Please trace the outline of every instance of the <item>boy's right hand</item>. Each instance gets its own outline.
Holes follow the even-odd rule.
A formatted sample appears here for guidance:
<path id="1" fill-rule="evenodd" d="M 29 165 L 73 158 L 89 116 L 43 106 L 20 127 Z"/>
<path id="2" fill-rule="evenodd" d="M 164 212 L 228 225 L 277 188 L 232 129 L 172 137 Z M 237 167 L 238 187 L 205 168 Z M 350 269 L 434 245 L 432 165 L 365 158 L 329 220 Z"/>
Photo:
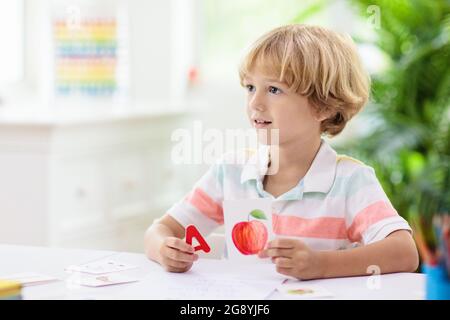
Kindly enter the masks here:
<path id="1" fill-rule="evenodd" d="M 159 262 L 167 271 L 172 272 L 176 272 L 180 273 L 188 271 L 192 266 L 194 261 L 198 260 L 198 255 L 193 252 L 195 252 L 194 248 L 183 240 L 176 237 L 166 237 L 163 242 L 160 248 L 159 253 L 160 257 Z"/>

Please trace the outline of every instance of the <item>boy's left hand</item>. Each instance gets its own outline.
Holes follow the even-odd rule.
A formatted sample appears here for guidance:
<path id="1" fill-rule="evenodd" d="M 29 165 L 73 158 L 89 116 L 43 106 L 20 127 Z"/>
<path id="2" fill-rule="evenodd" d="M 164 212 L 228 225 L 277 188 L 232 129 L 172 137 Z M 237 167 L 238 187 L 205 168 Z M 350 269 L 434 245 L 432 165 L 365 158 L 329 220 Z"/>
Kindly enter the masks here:
<path id="1" fill-rule="evenodd" d="M 293 239 L 284 239 L 280 238 L 269 242 L 264 250 L 260 251 L 258 255 L 261 258 L 265 258 L 270 257 L 276 265 L 276 270 L 281 274 L 305 280 L 310 279 L 322 278 L 323 276 L 324 263 L 320 252 L 311 250 L 306 244 L 299 240 Z"/>

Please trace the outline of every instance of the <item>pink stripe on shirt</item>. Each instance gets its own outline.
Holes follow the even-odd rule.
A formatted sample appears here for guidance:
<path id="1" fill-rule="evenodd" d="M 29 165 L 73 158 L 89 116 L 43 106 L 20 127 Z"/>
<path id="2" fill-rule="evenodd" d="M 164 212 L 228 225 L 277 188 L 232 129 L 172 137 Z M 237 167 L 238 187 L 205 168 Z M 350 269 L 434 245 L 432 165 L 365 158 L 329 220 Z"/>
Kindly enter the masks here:
<path id="1" fill-rule="evenodd" d="M 397 216 L 397 212 L 386 201 L 380 200 L 366 207 L 356 214 L 351 225 L 348 229 L 347 233 L 350 240 L 354 242 L 361 241 L 362 235 L 368 228 L 375 223 L 386 218 Z"/>
<path id="2" fill-rule="evenodd" d="M 200 188 L 195 188 L 191 193 L 187 195 L 186 200 L 188 202 L 204 215 L 220 224 L 224 223 L 223 209 L 221 205 L 217 203 L 205 192 Z"/>
<path id="3" fill-rule="evenodd" d="M 345 219 L 333 217 L 309 218 L 310 219 L 293 216 L 289 216 L 273 214 L 273 224 L 274 232 L 279 235 L 305 237 L 331 239 L 347 239 L 347 235 L 345 223 Z"/>

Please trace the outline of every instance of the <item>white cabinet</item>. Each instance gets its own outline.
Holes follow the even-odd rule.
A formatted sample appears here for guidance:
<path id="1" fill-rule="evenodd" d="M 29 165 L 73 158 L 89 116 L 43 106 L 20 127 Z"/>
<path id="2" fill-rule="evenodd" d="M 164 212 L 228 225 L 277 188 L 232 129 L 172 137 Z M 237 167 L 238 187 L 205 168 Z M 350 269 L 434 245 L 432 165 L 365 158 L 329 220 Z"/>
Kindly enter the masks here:
<path id="1" fill-rule="evenodd" d="M 37 122 L 3 121 L 0 125 L 0 243 L 8 243 L 122 250 L 141 250 L 143 243 L 143 233 L 153 219 L 163 214 L 168 207 L 185 193 L 183 178 L 177 175 L 170 161 L 171 131 L 183 125 L 187 117 L 179 113 L 160 115 L 145 114 L 95 118 L 72 121 L 53 120 Z"/>
<path id="2" fill-rule="evenodd" d="M 150 201 L 152 193 L 151 191 L 152 181 L 155 177 L 152 173 L 152 164 L 149 160 L 145 151 L 140 153 L 138 150 L 131 150 L 123 154 L 115 154 L 109 163 L 105 164 L 107 183 L 106 189 L 111 211 L 111 218 L 116 221 L 119 221 L 139 214 L 151 205 Z"/>
<path id="3" fill-rule="evenodd" d="M 75 156 L 68 158 L 60 158 L 53 161 L 52 173 L 53 179 L 50 180 L 51 193 L 50 202 L 54 211 L 54 217 L 55 225 L 60 234 L 70 233 L 74 230 L 81 230 L 90 226 L 101 225 L 104 221 L 105 197 L 103 190 L 103 182 L 104 172 L 99 155 L 93 154 L 89 156 Z"/>

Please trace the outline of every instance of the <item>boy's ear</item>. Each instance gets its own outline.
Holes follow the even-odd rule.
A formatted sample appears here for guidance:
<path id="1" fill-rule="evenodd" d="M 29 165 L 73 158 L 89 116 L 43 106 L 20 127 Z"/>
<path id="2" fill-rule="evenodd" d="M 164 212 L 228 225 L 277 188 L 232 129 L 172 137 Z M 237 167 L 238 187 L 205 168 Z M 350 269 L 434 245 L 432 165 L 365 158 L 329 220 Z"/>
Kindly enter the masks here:
<path id="1" fill-rule="evenodd" d="M 334 112 L 331 110 L 325 110 L 315 109 L 313 114 L 315 119 L 320 123 L 327 119 L 328 119 L 334 115 Z"/>
<path id="2" fill-rule="evenodd" d="M 319 122 L 323 122 L 324 120 L 328 119 L 330 115 L 322 113 L 323 114 L 319 114 L 316 116 L 316 120 Z"/>
<path id="3" fill-rule="evenodd" d="M 314 118 L 315 118 L 316 121 L 320 123 L 334 115 L 334 111 L 329 108 L 324 107 L 314 103 L 315 102 L 309 101 L 308 101 Z"/>

